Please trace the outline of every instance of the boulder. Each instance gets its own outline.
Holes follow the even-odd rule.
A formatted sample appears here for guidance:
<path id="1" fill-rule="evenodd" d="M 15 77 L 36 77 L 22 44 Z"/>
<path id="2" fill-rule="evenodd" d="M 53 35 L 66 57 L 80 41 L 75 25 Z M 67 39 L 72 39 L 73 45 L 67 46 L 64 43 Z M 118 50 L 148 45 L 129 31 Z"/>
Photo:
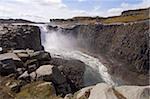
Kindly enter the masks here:
<path id="1" fill-rule="evenodd" d="M 13 54 L 14 52 L 23 62 L 27 61 L 28 58 L 29 60 L 30 53 L 34 53 L 34 50 L 31 50 L 28 49 L 24 50 L 13 50 Z"/>
<path id="2" fill-rule="evenodd" d="M 15 70 L 19 67 L 23 67 L 23 64 L 21 60 L 16 54 L 12 53 L 6 53 L 4 54 L 0 54 L 0 74 L 4 76 L 6 76 L 13 73 L 17 73 L 17 70 Z"/>
<path id="3" fill-rule="evenodd" d="M 28 71 L 25 71 L 23 74 L 18 77 L 18 79 L 28 81 L 32 80 L 31 79 L 29 74 Z"/>
<path id="4" fill-rule="evenodd" d="M 72 92 L 75 92 L 82 88 L 84 85 L 84 79 L 85 65 L 84 63 L 78 60 L 74 60 L 74 59 L 67 60 L 59 58 L 52 58 L 51 60 L 51 64 L 58 66 L 59 69 L 66 78 L 67 79 L 67 83 L 71 85 L 70 86 L 72 90 Z"/>
<path id="5" fill-rule="evenodd" d="M 16 66 L 13 60 L 11 59 L 6 59 L 0 62 L 0 75 L 5 76 L 7 76 L 14 73 L 17 73 Z"/>
<path id="6" fill-rule="evenodd" d="M 21 60 L 16 54 L 12 53 L 3 53 L 5 54 L 0 54 L 0 61 L 8 59 L 11 59 L 15 61 L 21 61 Z"/>
<path id="7" fill-rule="evenodd" d="M 12 53 L 3 53 L 5 54 L 0 54 L 0 61 L 4 61 L 8 59 L 9 59 L 13 60 L 15 64 L 17 67 L 17 68 L 20 67 L 22 68 L 23 66 L 23 62 L 22 61 L 16 54 Z"/>
<path id="8" fill-rule="evenodd" d="M 105 83 L 98 83 L 97 85 L 86 87 L 80 90 L 73 95 L 73 99 L 149 99 L 150 93 L 150 87 L 148 86 L 123 86 L 125 85 L 116 87 L 114 85 L 114 87 Z"/>
<path id="9" fill-rule="evenodd" d="M 53 83 L 55 86 L 57 94 L 61 94 L 64 95 L 70 92 L 71 92 L 70 88 L 66 81 L 66 79 L 61 73 L 58 68 L 51 65 L 42 65 L 44 66 L 40 66 L 35 72 L 30 73 L 30 77 L 34 80 L 42 80 L 46 81 L 53 82 Z"/>
<path id="10" fill-rule="evenodd" d="M 119 86 L 121 87 L 116 87 L 115 90 L 122 94 L 122 95 L 126 97 L 126 99 L 149 99 L 150 97 L 150 86 Z"/>
<path id="11" fill-rule="evenodd" d="M 82 88 L 82 89 L 74 94 L 73 98 L 78 99 L 83 99 L 81 98 L 85 99 L 89 99 L 88 98 L 90 94 L 90 92 L 93 88 L 93 86 L 89 86 L 89 87 Z"/>
<path id="12" fill-rule="evenodd" d="M 39 63 L 37 59 L 29 59 L 31 60 L 27 60 L 25 63 L 25 66 L 29 74 L 30 73 L 34 71 L 39 67 Z"/>
<path id="13" fill-rule="evenodd" d="M 112 86 L 105 83 L 102 83 L 98 84 L 95 86 L 93 88 L 90 92 L 89 98 L 87 99 L 100 99 L 98 98 L 105 99 L 118 99 L 118 97 L 114 94 L 113 87 Z M 120 99 L 126 99 L 124 97 Z"/>
<path id="14" fill-rule="evenodd" d="M 66 82 L 66 80 L 58 69 L 58 68 L 51 65 L 42 65 L 44 66 L 40 66 L 36 71 L 31 73 L 30 76 L 34 79 L 41 79 L 47 81 L 52 81 L 53 79 L 53 82 L 57 84 L 61 84 L 65 82 Z"/>
<path id="15" fill-rule="evenodd" d="M 49 64 L 50 63 L 51 57 L 50 53 L 43 51 L 39 51 L 35 52 L 31 54 L 30 55 L 30 59 L 37 59 L 39 63 L 40 66 L 43 65 Z"/>
<path id="16" fill-rule="evenodd" d="M 39 60 L 50 60 L 51 58 L 50 53 L 43 51 L 37 51 L 31 54 L 30 55 L 31 58 L 35 58 Z"/>

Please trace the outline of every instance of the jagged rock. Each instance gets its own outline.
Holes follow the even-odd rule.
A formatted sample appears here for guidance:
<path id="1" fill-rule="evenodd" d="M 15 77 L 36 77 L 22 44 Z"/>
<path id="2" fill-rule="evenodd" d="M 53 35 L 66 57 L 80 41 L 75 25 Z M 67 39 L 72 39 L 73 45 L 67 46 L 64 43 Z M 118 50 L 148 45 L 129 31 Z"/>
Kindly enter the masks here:
<path id="1" fill-rule="evenodd" d="M 93 55 L 97 57 L 102 57 L 103 54 L 104 58 L 103 60 L 106 60 L 108 65 L 108 69 L 110 74 L 116 76 L 121 76 L 119 77 L 127 82 L 126 84 L 147 85 L 149 84 L 148 77 L 149 76 L 145 74 L 148 74 L 149 70 L 149 37 L 149 20 L 145 20 L 145 21 L 126 24 L 114 24 L 108 25 L 98 24 L 78 25 L 74 27 L 70 28 L 62 28 L 62 32 L 68 36 L 69 35 L 73 35 L 76 39 L 80 48 L 84 50 L 82 51 L 88 52 Z M 142 73 L 146 76 L 142 78 L 142 79 L 137 76 L 140 74 Z M 130 79 L 135 78 L 135 81 Z M 128 73 L 128 77 L 126 77 L 127 75 Z"/>
<path id="2" fill-rule="evenodd" d="M 23 25 L 1 25 L 0 28 L 1 26 L 0 33 L 0 45 L 3 49 L 3 52 L 6 52 L 11 49 L 27 49 L 27 48 L 35 50 L 42 50 L 42 48 L 40 36 L 40 30 L 37 26 Z"/>
<path id="3" fill-rule="evenodd" d="M 56 88 L 57 94 L 61 94 L 59 93 L 63 94 L 66 94 L 70 92 L 71 91 L 69 86 L 66 81 L 66 79 L 61 73 L 58 68 L 51 65 L 42 65 L 44 66 L 40 66 L 36 71 L 31 73 L 30 75 L 33 80 L 40 80 L 49 81 L 53 82 Z"/>
<path id="4" fill-rule="evenodd" d="M 29 71 L 25 71 L 23 74 L 18 77 L 18 79 L 28 81 L 30 81 L 30 76 L 28 72 Z"/>
<path id="5" fill-rule="evenodd" d="M 6 59 L 0 62 L 0 75 L 5 76 L 9 75 L 13 73 L 14 73 L 18 72 L 16 70 L 16 66 L 13 60 L 11 59 Z"/>
<path id="6" fill-rule="evenodd" d="M 95 86 L 93 88 L 90 92 L 89 98 L 87 99 L 100 99 L 98 98 L 107 99 L 118 99 L 118 97 L 114 94 L 113 87 L 110 85 L 103 83 L 99 83 L 101 84 L 98 84 Z M 124 99 L 124 97 L 120 98 L 123 99 Z"/>
<path id="7" fill-rule="evenodd" d="M 83 87 L 84 80 L 85 64 L 82 62 L 78 60 L 72 60 L 74 59 L 70 60 L 67 60 L 59 58 L 52 58 L 51 63 L 52 64 L 58 66 L 59 69 L 63 74 L 66 78 L 68 83 L 69 83 L 72 90 L 72 92 L 76 92 L 78 90 Z"/>
<path id="8" fill-rule="evenodd" d="M 43 65 L 49 64 L 51 59 L 50 53 L 43 51 L 38 51 L 36 52 L 35 52 L 31 54 L 30 55 L 30 59 L 37 59 L 39 63 L 40 66 Z"/>
<path id="9" fill-rule="evenodd" d="M 30 53 L 34 53 L 34 50 L 31 50 L 28 49 L 24 50 L 13 50 L 12 52 L 16 54 L 24 63 L 25 61 L 26 63 L 27 59 L 29 59 L 30 55 Z"/>
<path id="10" fill-rule="evenodd" d="M 63 98 L 66 99 L 73 99 L 73 95 L 72 94 L 68 94 Z"/>
<path id="11" fill-rule="evenodd" d="M 66 80 L 62 75 L 58 69 L 58 68 L 51 65 L 45 65 L 41 66 L 34 72 L 29 75 L 34 79 L 41 79 L 47 81 L 52 81 L 52 79 L 54 83 L 55 82 L 57 84 L 61 84 L 65 82 L 66 82 Z"/>
<path id="12" fill-rule="evenodd" d="M 90 94 L 91 89 L 92 91 L 93 86 L 88 86 L 90 87 L 86 87 L 75 93 L 75 95 L 73 97 L 76 99 L 85 98 L 83 99 L 88 99 L 88 98 Z"/>
<path id="13" fill-rule="evenodd" d="M 31 60 L 32 58 L 35 59 L 36 58 L 38 60 L 42 60 L 40 61 L 45 60 L 50 60 L 51 58 L 50 53 L 43 51 L 37 51 L 32 54 L 30 54 Z"/>
<path id="14" fill-rule="evenodd" d="M 16 54 L 12 53 L 6 53 L 4 54 L 0 54 L 0 61 L 7 59 L 12 59 L 17 61 L 21 61 L 21 60 Z"/>
<path id="15" fill-rule="evenodd" d="M 27 60 L 25 63 L 26 68 L 29 74 L 30 73 L 34 71 L 39 67 L 39 63 L 37 59 L 30 59 L 32 60 Z"/>
<path id="16" fill-rule="evenodd" d="M 22 61 L 16 54 L 12 53 L 3 53 L 5 54 L 0 54 L 0 61 L 3 61 L 7 59 L 12 59 L 17 67 L 17 68 L 20 67 L 22 68 L 23 66 L 23 62 Z"/>
<path id="17" fill-rule="evenodd" d="M 25 68 L 17 68 L 16 72 L 17 70 L 17 76 L 16 74 L 17 77 L 23 74 L 25 70 Z"/>
<path id="18" fill-rule="evenodd" d="M 13 73 L 17 73 L 17 70 L 15 70 L 19 67 L 23 67 L 23 64 L 21 60 L 16 54 L 12 53 L 7 53 L 3 54 L 0 54 L 0 65 L 1 63 L 0 68 L 0 74 L 5 76 L 10 74 Z"/>

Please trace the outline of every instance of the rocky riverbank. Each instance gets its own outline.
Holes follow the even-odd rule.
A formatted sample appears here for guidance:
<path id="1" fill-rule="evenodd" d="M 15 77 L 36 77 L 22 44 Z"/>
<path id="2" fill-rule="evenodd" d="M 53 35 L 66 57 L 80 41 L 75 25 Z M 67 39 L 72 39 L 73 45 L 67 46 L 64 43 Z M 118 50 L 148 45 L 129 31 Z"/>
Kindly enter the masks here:
<path id="1" fill-rule="evenodd" d="M 0 95 L 1 99 L 64 99 L 100 99 L 98 98 L 107 99 L 148 99 L 149 93 L 149 86 L 121 86 L 117 87 L 103 83 L 99 83 L 95 85 L 86 87 L 84 85 L 84 76 L 86 69 L 86 65 L 83 61 L 69 58 L 71 59 L 60 57 L 54 57 L 48 52 L 44 51 L 41 42 L 41 33 L 39 27 L 35 26 L 21 25 L 8 25 L 0 25 L 0 45 L 1 49 L 0 52 Z M 94 26 L 77 26 L 71 29 L 65 29 L 61 31 L 67 34 L 70 33 L 74 35 L 79 41 L 84 39 L 80 39 L 82 36 L 87 38 L 86 42 L 82 42 L 81 44 L 85 43 L 92 44 L 91 47 L 93 49 L 94 44 L 89 42 L 94 42 L 91 40 L 97 38 L 93 38 L 94 33 L 99 34 L 95 31 L 103 30 L 103 28 L 107 30 L 109 28 L 113 28 L 109 25 L 108 27 L 96 25 Z M 107 42 L 107 35 L 109 39 L 115 35 L 119 35 L 120 31 L 118 30 L 117 34 L 113 34 L 109 36 L 111 32 L 106 32 L 102 33 Z M 96 51 L 90 49 L 86 44 L 83 48 L 88 49 L 92 51 L 91 54 Z M 147 32 L 145 30 L 143 38 L 145 41 L 145 33 L 147 36 Z M 120 26 L 113 26 L 114 28 L 123 28 Z M 100 47 L 105 47 L 103 46 L 97 47 L 96 50 L 101 49 Z M 132 44 L 139 41 L 135 41 L 136 42 L 128 41 Z M 132 37 L 138 32 L 133 32 Z M 55 30 L 58 30 L 57 27 L 55 27 Z M 115 43 L 113 43 L 116 50 Z M 138 49 L 140 45 L 138 47 L 134 46 Z M 125 30 L 128 28 L 126 26 Z M 142 28 L 138 30 L 141 31 Z M 106 41 L 105 43 L 109 45 Z M 122 32 L 123 34 L 126 32 Z M 97 45 L 96 41 L 95 42 Z"/>

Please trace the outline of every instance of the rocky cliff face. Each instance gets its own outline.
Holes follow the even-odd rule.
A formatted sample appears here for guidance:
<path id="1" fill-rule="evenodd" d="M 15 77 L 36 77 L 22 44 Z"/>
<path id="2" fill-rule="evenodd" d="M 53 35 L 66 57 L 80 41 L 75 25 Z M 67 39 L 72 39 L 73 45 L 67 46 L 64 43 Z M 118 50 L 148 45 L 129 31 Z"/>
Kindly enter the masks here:
<path id="1" fill-rule="evenodd" d="M 149 37 L 148 33 L 149 29 L 148 20 L 147 22 L 133 23 L 129 24 L 111 25 L 80 25 L 70 29 L 65 29 L 62 31 L 66 33 L 70 33 L 74 36 L 75 36 L 80 47 L 85 49 L 93 53 L 100 54 L 104 54 L 121 62 L 124 63 L 129 70 L 137 72 L 142 72 L 147 73 L 149 69 L 149 63 L 148 59 L 149 47 L 148 43 L 149 41 Z"/>
<path id="2" fill-rule="evenodd" d="M 40 29 L 38 27 L 34 26 L 22 25 L 23 26 L 19 25 L 21 26 L 17 25 L 15 26 L 13 25 L 0 25 L 0 47 L 2 47 L 4 52 L 5 51 L 12 49 L 27 49 L 27 48 L 35 50 L 40 50 L 42 49 L 40 34 Z"/>

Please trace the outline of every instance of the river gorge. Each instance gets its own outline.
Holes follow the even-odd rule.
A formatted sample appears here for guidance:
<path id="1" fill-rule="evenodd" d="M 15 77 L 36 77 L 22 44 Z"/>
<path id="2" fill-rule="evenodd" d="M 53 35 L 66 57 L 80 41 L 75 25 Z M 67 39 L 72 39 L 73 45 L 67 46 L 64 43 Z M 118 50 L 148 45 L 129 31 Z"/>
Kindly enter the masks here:
<path id="1" fill-rule="evenodd" d="M 149 81 L 149 50 L 150 52 L 149 43 L 149 19 L 134 21 L 135 22 L 117 23 L 108 24 L 104 23 L 104 18 L 101 23 L 95 23 L 83 24 L 81 19 L 79 18 L 81 24 L 73 23 L 73 19 L 71 20 L 54 20 L 48 23 L 32 23 L 29 21 L 23 23 L 19 21 L 14 23 L 9 21 L 0 24 L 0 98 L 3 99 L 149 99 L 150 94 Z M 88 19 L 88 20 L 94 22 L 92 21 L 96 19 Z"/>

